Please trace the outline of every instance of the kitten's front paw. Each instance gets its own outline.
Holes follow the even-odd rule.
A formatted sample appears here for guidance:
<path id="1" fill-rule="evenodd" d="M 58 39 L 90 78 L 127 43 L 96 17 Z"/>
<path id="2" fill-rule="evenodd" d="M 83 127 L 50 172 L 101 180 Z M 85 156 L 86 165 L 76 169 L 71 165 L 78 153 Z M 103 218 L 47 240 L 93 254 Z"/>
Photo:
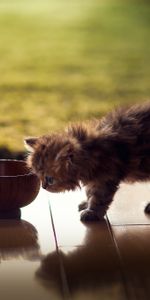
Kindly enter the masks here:
<path id="1" fill-rule="evenodd" d="M 87 201 L 82 201 L 78 206 L 78 210 L 81 211 L 86 209 L 88 205 Z"/>
<path id="2" fill-rule="evenodd" d="M 97 221 L 99 220 L 99 218 L 95 211 L 94 210 L 86 209 L 81 213 L 80 218 L 80 219 L 82 222 L 86 222 Z"/>

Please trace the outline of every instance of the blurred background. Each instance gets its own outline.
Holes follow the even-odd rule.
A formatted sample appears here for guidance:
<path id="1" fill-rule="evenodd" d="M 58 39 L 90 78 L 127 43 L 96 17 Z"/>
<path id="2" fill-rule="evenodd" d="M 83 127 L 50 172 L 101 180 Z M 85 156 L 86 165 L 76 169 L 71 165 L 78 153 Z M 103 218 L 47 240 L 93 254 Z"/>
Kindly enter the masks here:
<path id="1" fill-rule="evenodd" d="M 27 136 L 36 136 L 64 128 L 67 123 L 101 116 L 118 105 L 140 103 L 150 100 L 150 2 L 145 0 L 43 0 L 0 0 L 0 150 L 0 157 L 16 155 L 24 151 L 23 138 Z"/>

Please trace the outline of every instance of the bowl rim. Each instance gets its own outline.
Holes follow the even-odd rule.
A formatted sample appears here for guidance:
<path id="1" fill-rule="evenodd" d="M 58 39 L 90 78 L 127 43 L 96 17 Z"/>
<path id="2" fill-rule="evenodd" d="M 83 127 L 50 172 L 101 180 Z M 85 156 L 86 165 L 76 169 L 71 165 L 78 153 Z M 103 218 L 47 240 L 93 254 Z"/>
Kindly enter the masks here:
<path id="1" fill-rule="evenodd" d="M 0 175 L 0 178 L 15 178 L 19 177 L 32 176 L 30 175 L 34 176 L 32 175 L 36 176 L 36 174 L 31 171 L 32 172 L 24 173 L 26 174 L 11 175 Z M 20 162 L 25 164 L 26 166 L 26 161 L 24 160 L 10 159 L 0 159 L 0 163 L 3 162 L 15 162 L 20 163 Z M 30 169 L 29 170 L 30 172 Z"/>

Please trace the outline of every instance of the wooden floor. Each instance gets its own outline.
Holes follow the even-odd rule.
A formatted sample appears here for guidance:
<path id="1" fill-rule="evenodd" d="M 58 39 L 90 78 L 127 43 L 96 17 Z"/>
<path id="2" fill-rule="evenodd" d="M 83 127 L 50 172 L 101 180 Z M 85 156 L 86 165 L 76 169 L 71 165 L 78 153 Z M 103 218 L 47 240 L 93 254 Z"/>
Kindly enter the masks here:
<path id="1" fill-rule="evenodd" d="M 22 213 L 21 220 L 0 220 L 0 299 L 5 300 L 23 300 L 27 299 L 38 300 L 59 300 L 63 299 L 84 300 L 110 300 L 139 299 L 141 300 L 150 299 L 150 219 L 143 212 L 145 206 L 150 200 L 150 184 L 135 184 L 133 185 L 122 185 L 104 221 L 90 224 L 81 224 L 78 209 L 78 204 L 85 198 L 84 191 L 73 192 L 62 194 L 51 194 L 41 189 L 40 193 L 33 203 L 22 209 Z"/>

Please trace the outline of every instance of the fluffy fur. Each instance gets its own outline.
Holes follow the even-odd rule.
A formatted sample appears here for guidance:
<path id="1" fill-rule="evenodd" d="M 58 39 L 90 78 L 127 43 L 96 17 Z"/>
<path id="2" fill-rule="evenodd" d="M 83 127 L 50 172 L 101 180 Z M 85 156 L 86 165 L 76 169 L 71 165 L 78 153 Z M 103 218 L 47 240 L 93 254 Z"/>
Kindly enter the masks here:
<path id="1" fill-rule="evenodd" d="M 145 181 L 150 179 L 150 103 L 143 106 L 134 106 L 130 108 L 116 110 L 99 120 L 95 120 L 91 122 L 70 125 L 65 132 L 43 136 L 38 138 L 30 138 L 26 139 L 26 145 L 30 148 L 31 152 L 27 159 L 27 163 L 40 178 L 44 188 L 51 192 L 59 192 L 67 190 L 75 190 L 81 183 L 86 186 L 87 202 L 80 206 L 82 210 L 81 217 L 81 221 L 91 221 L 101 219 L 105 214 L 112 201 L 121 181 L 127 181 L 131 182 L 140 181 Z"/>

